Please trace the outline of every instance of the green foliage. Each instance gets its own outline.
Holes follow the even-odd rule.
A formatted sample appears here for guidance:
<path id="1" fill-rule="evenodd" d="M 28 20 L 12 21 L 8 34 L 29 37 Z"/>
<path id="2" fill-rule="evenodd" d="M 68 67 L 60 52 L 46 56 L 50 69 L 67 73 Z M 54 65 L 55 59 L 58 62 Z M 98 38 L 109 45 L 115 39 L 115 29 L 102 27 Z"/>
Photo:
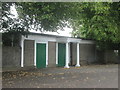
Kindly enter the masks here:
<path id="1" fill-rule="evenodd" d="M 2 34 L 2 38 L 3 46 L 20 46 L 20 35 L 17 31 L 16 33 L 14 32 L 15 33 L 11 32 L 8 33 L 6 32 Z"/>
<path id="2" fill-rule="evenodd" d="M 8 2 L 10 3 L 3 2 L 1 3 L 2 7 L 2 11 L 1 9 L 2 17 L 2 24 L 1 22 L 2 29 L 0 29 L 4 32 L 8 32 L 14 34 L 18 33 L 21 34 L 26 34 L 27 31 L 24 25 L 24 24 L 21 19 L 17 18 L 13 18 L 14 16 L 15 15 L 11 14 L 11 7 L 17 3 Z"/>
<path id="3" fill-rule="evenodd" d="M 80 12 L 81 16 L 81 19 L 75 19 L 78 21 L 73 23 L 77 23 L 75 25 L 75 27 L 79 27 L 75 29 L 74 28 L 73 35 L 74 36 L 76 36 L 81 37 L 94 39 L 98 41 L 99 43 L 99 41 L 106 42 L 106 43 L 104 44 L 108 44 L 107 42 L 111 42 L 111 44 L 114 43 L 120 43 L 120 26 L 119 28 L 120 24 L 120 3 L 118 2 L 96 2 L 92 3 L 83 3 L 81 4 L 82 12 Z M 81 25 L 82 27 L 79 26 Z"/>
<path id="4" fill-rule="evenodd" d="M 59 29 L 63 29 L 64 25 L 65 26 L 69 24 L 65 21 L 69 22 L 69 23 L 74 30 L 72 31 L 73 36 L 77 37 L 81 37 L 94 39 L 98 41 L 116 43 L 120 43 L 120 2 L 76 2 L 72 3 L 66 2 L 18 2 L 16 3 L 2 3 L 2 17 L 3 21 L 2 25 L 3 30 L 14 33 L 15 32 L 19 32 L 23 34 L 26 32 L 30 31 L 33 27 L 34 30 L 47 31 L 56 31 Z M 13 5 L 15 5 L 19 16 L 19 18 L 14 19 L 10 17 L 9 18 L 10 12 L 10 7 Z"/>
<path id="5" fill-rule="evenodd" d="M 17 3 L 17 8 L 16 6 L 19 16 L 19 18 L 23 19 L 25 24 L 29 26 L 28 27 L 31 25 L 34 25 L 34 29 L 44 31 L 42 30 L 51 31 L 55 31 L 59 29 L 59 28 L 61 29 L 67 25 L 66 21 L 68 21 L 71 17 L 75 16 L 75 14 L 71 13 L 75 11 L 74 8 L 73 8 L 75 4 L 73 3 L 69 3 L 65 2 L 67 3 L 50 2 L 25 2 L 23 3 Z"/>
<path id="6" fill-rule="evenodd" d="M 10 5 L 11 7 L 12 3 L 1 3 L 1 7 L 2 19 L 2 29 L 10 27 L 9 26 L 9 24 L 7 23 L 11 22 L 11 18 L 8 16 L 12 15 L 10 13 Z"/>

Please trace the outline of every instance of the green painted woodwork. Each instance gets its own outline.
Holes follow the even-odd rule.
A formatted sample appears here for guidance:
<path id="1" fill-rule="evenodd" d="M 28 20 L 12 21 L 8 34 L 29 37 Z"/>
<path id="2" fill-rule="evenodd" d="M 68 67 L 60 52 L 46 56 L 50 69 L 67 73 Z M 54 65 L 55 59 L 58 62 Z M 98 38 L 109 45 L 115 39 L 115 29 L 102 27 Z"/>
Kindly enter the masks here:
<path id="1" fill-rule="evenodd" d="M 66 53 L 66 44 L 64 43 L 58 43 L 58 66 L 65 66 Z"/>
<path id="2" fill-rule="evenodd" d="M 44 43 L 37 43 L 36 48 L 36 64 L 37 68 L 45 68 L 46 66 L 46 44 Z"/>

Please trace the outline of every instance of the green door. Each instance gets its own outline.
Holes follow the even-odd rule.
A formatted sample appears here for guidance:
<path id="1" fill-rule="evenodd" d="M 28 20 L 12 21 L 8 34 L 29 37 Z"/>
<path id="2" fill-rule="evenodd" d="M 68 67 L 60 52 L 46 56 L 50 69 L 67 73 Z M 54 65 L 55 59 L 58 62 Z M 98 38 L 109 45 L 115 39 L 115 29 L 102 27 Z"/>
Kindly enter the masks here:
<path id="1" fill-rule="evenodd" d="M 36 48 L 36 64 L 37 68 L 45 68 L 46 66 L 46 44 L 44 43 L 37 43 Z"/>
<path id="2" fill-rule="evenodd" d="M 66 53 L 66 44 L 64 43 L 58 43 L 58 66 L 65 66 Z"/>

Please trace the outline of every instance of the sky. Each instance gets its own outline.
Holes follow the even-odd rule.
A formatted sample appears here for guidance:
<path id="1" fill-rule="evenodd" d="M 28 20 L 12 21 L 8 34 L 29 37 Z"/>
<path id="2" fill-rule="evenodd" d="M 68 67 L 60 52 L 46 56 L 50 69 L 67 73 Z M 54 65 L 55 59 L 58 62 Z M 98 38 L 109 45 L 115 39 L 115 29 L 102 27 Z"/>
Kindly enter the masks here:
<path id="1" fill-rule="evenodd" d="M 65 27 L 63 32 L 63 30 L 59 30 L 56 32 L 44 32 L 44 34 L 49 34 L 62 36 L 66 36 L 71 37 L 72 28 L 68 28 L 66 27 Z M 18 14 L 17 16 L 17 12 L 14 5 L 12 8 L 11 6 L 11 13 L 15 15 L 14 18 L 17 18 Z M 42 33 L 38 30 L 39 31 L 32 30 L 30 31 L 36 33 Z M 57 34 L 57 32 L 58 32 L 58 33 Z"/>

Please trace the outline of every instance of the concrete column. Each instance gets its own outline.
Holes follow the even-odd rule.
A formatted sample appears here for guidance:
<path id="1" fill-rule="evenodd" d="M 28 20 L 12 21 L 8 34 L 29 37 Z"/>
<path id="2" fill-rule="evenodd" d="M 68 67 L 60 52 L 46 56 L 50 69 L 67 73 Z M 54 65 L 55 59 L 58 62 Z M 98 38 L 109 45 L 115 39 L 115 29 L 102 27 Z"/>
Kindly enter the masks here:
<path id="1" fill-rule="evenodd" d="M 36 41 L 34 41 L 34 66 L 36 66 Z"/>
<path id="2" fill-rule="evenodd" d="M 66 58 L 65 67 L 63 68 L 69 68 L 69 64 L 68 66 L 69 62 L 69 43 L 67 41 L 66 46 Z"/>
<path id="3" fill-rule="evenodd" d="M 80 63 L 79 56 L 79 43 L 77 43 L 77 62 L 76 67 L 80 67 L 79 61 Z"/>
<path id="4" fill-rule="evenodd" d="M 69 50 L 68 54 L 69 52 L 68 56 L 69 54 L 69 60 L 68 58 L 70 64 L 71 57 L 70 56 L 70 51 L 71 53 L 70 48 L 70 42 L 68 46 L 69 46 Z"/>
<path id="5" fill-rule="evenodd" d="M 24 39 L 22 37 L 21 42 L 21 67 L 24 67 Z"/>
<path id="6" fill-rule="evenodd" d="M 56 66 L 58 63 L 58 42 L 56 42 Z"/>

